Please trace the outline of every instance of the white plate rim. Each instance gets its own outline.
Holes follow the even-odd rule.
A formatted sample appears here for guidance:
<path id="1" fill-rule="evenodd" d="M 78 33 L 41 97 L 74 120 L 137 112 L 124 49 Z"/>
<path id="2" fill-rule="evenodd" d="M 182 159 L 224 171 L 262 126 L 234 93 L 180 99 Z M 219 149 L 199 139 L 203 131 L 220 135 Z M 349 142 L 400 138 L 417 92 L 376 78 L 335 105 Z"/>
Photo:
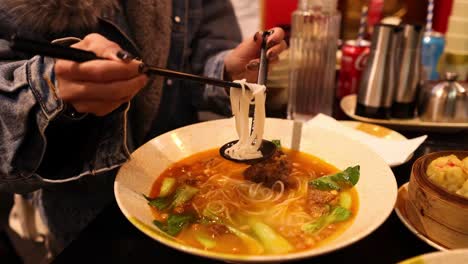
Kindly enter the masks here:
<path id="1" fill-rule="evenodd" d="M 398 206 L 395 206 L 395 211 L 398 217 L 403 224 L 416 236 L 421 240 L 432 247 L 440 251 L 449 251 L 450 249 L 443 246 L 433 241 L 429 238 L 423 234 L 418 231 L 412 224 L 410 220 L 406 218 L 406 215 L 401 212 Z M 400 187 L 398 191 L 398 198 L 396 199 L 402 199 L 400 196 L 401 191 L 407 191 L 408 189 L 409 182 L 407 182 Z"/>

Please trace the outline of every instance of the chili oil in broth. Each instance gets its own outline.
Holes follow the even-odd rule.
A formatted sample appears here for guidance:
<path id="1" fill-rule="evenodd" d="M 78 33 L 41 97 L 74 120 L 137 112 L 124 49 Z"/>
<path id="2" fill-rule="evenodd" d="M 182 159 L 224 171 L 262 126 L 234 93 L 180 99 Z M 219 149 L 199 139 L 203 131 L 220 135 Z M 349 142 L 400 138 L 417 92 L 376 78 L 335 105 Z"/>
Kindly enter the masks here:
<path id="1" fill-rule="evenodd" d="M 253 183 L 244 179 L 243 172 L 249 165 L 230 161 L 220 157 L 218 148 L 195 154 L 174 164 L 163 172 L 154 183 L 150 193 L 150 197 L 158 197 L 163 180 L 168 177 L 176 178 L 176 187 L 185 184 L 199 188 L 211 180 L 220 180 L 227 178 L 255 189 L 259 184 Z M 212 195 L 202 187 L 192 200 L 181 207 L 173 209 L 176 213 L 193 214 L 196 220 L 183 228 L 176 238 L 180 243 L 194 247 L 224 253 L 249 255 L 253 253 L 243 240 L 221 225 L 212 225 L 204 223 L 200 206 L 216 200 L 224 193 Z M 357 214 L 358 206 L 358 196 L 354 187 L 346 191 L 352 196 L 352 204 L 350 210 L 352 214 L 348 220 L 342 222 L 331 224 L 315 235 L 309 235 L 296 226 L 291 227 L 277 220 L 288 216 L 288 210 L 281 212 L 281 208 L 270 213 L 266 207 L 263 214 L 254 215 L 254 217 L 267 224 L 278 234 L 285 238 L 294 248 L 289 252 L 302 251 L 317 247 L 334 238 L 345 230 L 352 222 Z M 293 175 L 304 180 L 309 181 L 325 175 L 336 173 L 340 170 L 316 157 L 305 153 L 281 148 L 293 163 Z M 246 216 L 242 213 L 238 216 L 234 206 L 228 204 L 227 206 L 235 209 L 229 212 L 229 216 L 233 219 L 234 223 L 228 220 L 223 216 L 223 223 L 227 223 L 256 239 L 250 227 L 243 219 Z M 320 212 L 307 210 L 307 196 L 298 200 L 290 207 L 303 207 L 299 211 L 307 212 L 312 219 L 320 218 Z M 216 241 L 215 245 L 207 249 L 195 236 L 201 232 Z M 283 191 L 283 195 L 276 200 L 276 205 L 285 201 L 290 193 L 309 187 L 300 185 L 296 188 Z M 168 214 L 150 206 L 155 220 L 160 221 L 167 221 Z M 241 197 L 236 197 L 231 193 L 230 197 L 224 197 L 224 201 L 236 203 L 242 201 Z M 271 203 L 258 202 L 244 207 L 271 206 Z M 276 197 L 278 186 L 273 186 L 272 197 Z M 262 255 L 275 254 L 263 251 Z M 255 213 L 262 211 L 256 208 Z M 279 215 L 274 218 L 271 214 Z M 298 214 L 298 219 L 302 218 Z M 292 221 L 301 222 L 293 219 Z"/>

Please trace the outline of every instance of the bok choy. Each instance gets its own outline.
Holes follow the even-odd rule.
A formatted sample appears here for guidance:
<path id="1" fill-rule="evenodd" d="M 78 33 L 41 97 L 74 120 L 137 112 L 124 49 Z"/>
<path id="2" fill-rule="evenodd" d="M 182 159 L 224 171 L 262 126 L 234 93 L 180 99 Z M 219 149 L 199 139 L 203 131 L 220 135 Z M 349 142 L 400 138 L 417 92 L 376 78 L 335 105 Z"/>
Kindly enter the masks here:
<path id="1" fill-rule="evenodd" d="M 183 228 L 194 221 L 194 216 L 192 215 L 176 214 L 170 214 L 166 223 L 161 222 L 156 220 L 153 221 L 153 224 L 163 231 L 172 236 L 175 236 L 181 232 Z"/>
<path id="2" fill-rule="evenodd" d="M 174 188 L 176 183 L 176 179 L 171 177 L 167 177 L 165 178 L 164 178 L 160 188 L 159 197 L 163 197 L 167 196 L 171 194 Z"/>
<path id="3" fill-rule="evenodd" d="M 331 224 L 341 222 L 348 220 L 351 216 L 352 215 L 351 211 L 347 209 L 340 206 L 337 206 L 332 209 L 329 213 L 330 214 L 323 215 L 314 221 L 312 222 L 307 223 L 302 226 L 302 230 L 310 234 L 316 234 L 318 233 L 326 227 Z"/>
<path id="4" fill-rule="evenodd" d="M 255 239 L 249 235 L 230 225 L 225 223 L 221 218 L 206 208 L 203 212 L 203 216 L 213 222 L 219 224 L 223 225 L 233 234 L 240 238 L 244 244 L 247 248 L 250 254 L 262 254 L 265 250 L 263 246 Z"/>
<path id="5" fill-rule="evenodd" d="M 313 180 L 308 183 L 316 188 L 316 189 L 328 191 L 329 190 L 340 190 L 349 188 L 357 184 L 359 180 L 360 174 L 360 167 L 361 166 L 357 165 L 353 167 L 349 167 L 343 171 L 335 174 L 323 176 L 319 178 Z"/>
<path id="6" fill-rule="evenodd" d="M 293 250 L 294 248 L 286 239 L 276 232 L 276 231 L 266 224 L 258 220 L 253 219 L 249 219 L 248 224 L 252 229 L 255 235 L 260 241 L 264 247 L 266 253 L 276 254 L 280 254 L 289 252 Z"/>
<path id="7" fill-rule="evenodd" d="M 170 196 L 151 198 L 144 195 L 147 200 L 149 205 L 154 207 L 161 211 L 174 208 L 182 205 L 192 199 L 194 195 L 198 193 L 199 189 L 192 186 L 187 185 L 183 185 L 176 190 L 174 195 Z"/>

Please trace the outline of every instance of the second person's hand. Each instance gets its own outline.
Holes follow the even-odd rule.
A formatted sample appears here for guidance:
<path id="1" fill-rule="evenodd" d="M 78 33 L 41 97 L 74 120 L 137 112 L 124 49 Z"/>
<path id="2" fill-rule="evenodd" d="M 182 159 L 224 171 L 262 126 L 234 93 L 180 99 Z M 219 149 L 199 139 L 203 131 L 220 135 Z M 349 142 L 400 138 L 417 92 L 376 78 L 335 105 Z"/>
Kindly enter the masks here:
<path id="1" fill-rule="evenodd" d="M 249 82 L 253 83 L 257 82 L 260 52 L 263 40 L 261 32 L 256 32 L 253 38 L 246 39 L 227 55 L 224 60 L 225 66 L 226 79 L 234 80 L 245 79 Z M 269 64 L 273 64 L 279 61 L 279 54 L 287 48 L 287 44 L 284 40 L 285 33 L 281 28 L 277 27 L 269 30 L 271 33 L 267 38 L 267 53 L 266 53 Z"/>
<path id="2" fill-rule="evenodd" d="M 140 62 L 133 60 L 128 60 L 129 54 L 124 51 L 115 43 L 98 34 L 91 34 L 86 36 L 83 40 L 71 46 L 72 47 L 94 52 L 99 57 L 107 60 L 96 60 L 80 63 L 64 60 L 56 60 L 54 71 L 56 76 L 57 83 L 58 95 L 64 102 L 70 105 L 79 113 L 90 113 L 99 116 L 103 116 L 108 114 L 124 103 L 129 101 L 137 94 L 140 89 L 144 87 L 148 79 L 146 75 L 139 73 L 138 69 Z"/>

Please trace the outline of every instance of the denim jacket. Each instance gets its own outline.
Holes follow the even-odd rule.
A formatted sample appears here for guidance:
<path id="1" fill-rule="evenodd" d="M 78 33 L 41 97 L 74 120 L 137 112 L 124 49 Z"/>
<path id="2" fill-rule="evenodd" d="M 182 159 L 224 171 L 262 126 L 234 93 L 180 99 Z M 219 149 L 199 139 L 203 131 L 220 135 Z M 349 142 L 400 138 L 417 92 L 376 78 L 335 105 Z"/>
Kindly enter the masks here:
<path id="1" fill-rule="evenodd" d="M 0 191 L 27 193 L 35 191 L 34 195 L 43 217 L 50 230 L 62 246 L 67 243 L 113 198 L 112 185 L 117 168 L 127 160 L 131 152 L 151 138 L 169 130 L 196 122 L 198 110 L 210 109 L 226 115 L 230 114 L 228 99 L 223 89 L 170 79 L 165 79 L 159 111 L 153 116 L 132 111 L 132 101 L 104 117 L 87 116 L 79 120 L 74 120 L 64 115 L 64 104 L 57 96 L 55 89 L 54 60 L 47 57 L 20 54 L 9 50 L 7 41 L 0 39 Z M 172 0 L 172 24 L 171 43 L 167 64 L 168 69 L 190 72 L 220 78 L 223 74 L 223 60 L 227 51 L 239 43 L 241 36 L 230 2 L 226 0 Z M 100 16 L 97 32 L 116 42 L 125 49 L 139 56 L 139 48 L 133 39 L 134 33 L 129 29 L 125 12 L 118 12 L 110 16 Z M 7 0 L 0 0 L 0 37 L 6 38 L 9 33 L 20 32 L 31 37 L 50 41 L 62 37 L 82 37 L 90 32 L 68 32 L 58 35 L 41 35 L 23 28 L 14 28 L 11 15 L 2 10 L 2 2 Z M 141 122 L 151 122 L 151 130 L 143 135 L 137 134 L 132 127 Z"/>

